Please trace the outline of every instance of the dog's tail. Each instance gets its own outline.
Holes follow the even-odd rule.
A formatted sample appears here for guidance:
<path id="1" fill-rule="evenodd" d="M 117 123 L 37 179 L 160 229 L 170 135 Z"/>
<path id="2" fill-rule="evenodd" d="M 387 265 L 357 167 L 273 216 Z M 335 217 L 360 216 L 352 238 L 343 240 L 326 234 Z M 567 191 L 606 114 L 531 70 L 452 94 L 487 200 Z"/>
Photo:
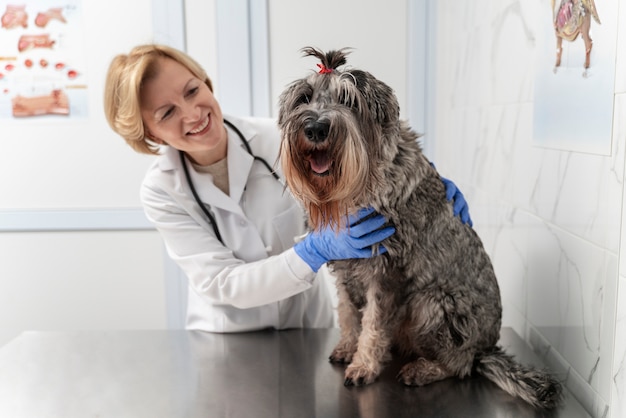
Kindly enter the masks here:
<path id="1" fill-rule="evenodd" d="M 477 354 L 474 364 L 474 370 L 494 383 L 508 393 L 524 400 L 536 408 L 545 409 L 552 409 L 558 406 L 562 400 L 562 387 L 559 381 L 547 372 L 522 365 L 516 361 L 499 346 L 495 346 L 490 350 Z"/>

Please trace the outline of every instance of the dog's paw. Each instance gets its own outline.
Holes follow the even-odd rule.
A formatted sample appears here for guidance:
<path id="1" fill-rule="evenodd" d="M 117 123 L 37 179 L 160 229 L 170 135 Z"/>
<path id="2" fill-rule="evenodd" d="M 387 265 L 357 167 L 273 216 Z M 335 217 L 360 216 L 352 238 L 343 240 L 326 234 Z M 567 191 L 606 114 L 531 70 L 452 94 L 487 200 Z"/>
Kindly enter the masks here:
<path id="1" fill-rule="evenodd" d="M 378 376 L 378 373 L 373 370 L 363 367 L 356 366 L 353 364 L 347 367 L 345 374 L 344 386 L 361 386 L 369 384 L 374 382 Z"/>
<path id="2" fill-rule="evenodd" d="M 347 364 L 351 363 L 354 353 L 354 351 L 343 348 L 337 347 L 333 351 L 329 357 L 329 361 L 333 363 Z"/>

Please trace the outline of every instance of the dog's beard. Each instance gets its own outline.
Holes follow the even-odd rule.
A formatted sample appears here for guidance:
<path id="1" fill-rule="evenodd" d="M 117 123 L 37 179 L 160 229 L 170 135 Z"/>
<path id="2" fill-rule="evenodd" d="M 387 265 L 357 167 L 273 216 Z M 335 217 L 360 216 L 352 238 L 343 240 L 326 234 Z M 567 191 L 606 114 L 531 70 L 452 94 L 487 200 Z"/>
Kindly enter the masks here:
<path id="1" fill-rule="evenodd" d="M 280 158 L 287 183 L 295 197 L 301 201 L 308 213 L 310 226 L 314 229 L 320 229 L 327 226 L 338 228 L 344 227 L 346 215 L 356 210 L 364 190 L 368 189 L 367 182 L 369 167 L 367 153 L 363 145 L 363 140 L 357 136 L 357 131 L 348 125 L 341 129 L 333 128 L 327 140 L 322 145 L 314 145 L 307 140 L 301 130 L 285 135 L 282 142 Z"/>

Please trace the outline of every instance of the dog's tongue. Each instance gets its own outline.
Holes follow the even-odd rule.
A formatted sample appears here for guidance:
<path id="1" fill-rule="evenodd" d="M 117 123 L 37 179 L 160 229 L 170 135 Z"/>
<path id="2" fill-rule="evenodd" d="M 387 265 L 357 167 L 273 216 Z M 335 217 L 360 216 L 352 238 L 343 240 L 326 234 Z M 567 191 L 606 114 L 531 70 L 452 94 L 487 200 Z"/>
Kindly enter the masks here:
<path id="1" fill-rule="evenodd" d="M 315 173 L 319 174 L 323 174 L 329 171 L 332 161 L 329 157 L 328 152 L 313 152 L 309 158 L 311 168 Z"/>

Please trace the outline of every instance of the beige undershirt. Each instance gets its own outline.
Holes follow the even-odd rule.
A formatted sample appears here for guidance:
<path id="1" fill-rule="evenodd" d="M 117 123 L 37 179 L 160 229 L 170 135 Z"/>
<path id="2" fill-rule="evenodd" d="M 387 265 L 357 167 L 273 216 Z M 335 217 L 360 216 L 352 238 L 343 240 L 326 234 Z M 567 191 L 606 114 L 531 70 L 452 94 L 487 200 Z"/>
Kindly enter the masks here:
<path id="1" fill-rule="evenodd" d="M 193 164 L 195 170 L 200 173 L 207 173 L 212 175 L 214 184 L 218 188 L 227 195 L 229 195 L 229 186 L 228 169 L 227 158 L 223 158 L 223 159 L 216 162 L 207 166 L 201 166 Z"/>

